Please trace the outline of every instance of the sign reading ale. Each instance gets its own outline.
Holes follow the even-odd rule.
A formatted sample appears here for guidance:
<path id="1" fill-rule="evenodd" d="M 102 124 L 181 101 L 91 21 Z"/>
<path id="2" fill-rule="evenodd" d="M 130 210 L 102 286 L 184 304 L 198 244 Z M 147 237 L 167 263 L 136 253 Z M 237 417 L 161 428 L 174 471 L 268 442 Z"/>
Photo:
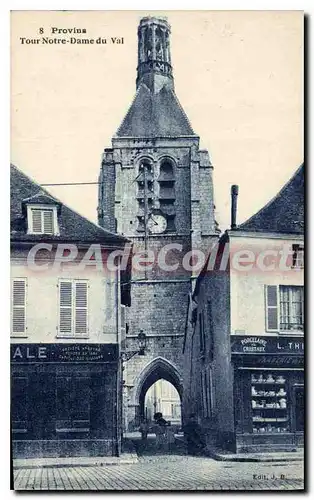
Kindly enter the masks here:
<path id="1" fill-rule="evenodd" d="M 69 344 L 62 343 L 58 344 L 11 344 L 11 362 L 24 362 L 95 362 L 110 362 L 118 360 L 118 346 L 115 344 Z"/>

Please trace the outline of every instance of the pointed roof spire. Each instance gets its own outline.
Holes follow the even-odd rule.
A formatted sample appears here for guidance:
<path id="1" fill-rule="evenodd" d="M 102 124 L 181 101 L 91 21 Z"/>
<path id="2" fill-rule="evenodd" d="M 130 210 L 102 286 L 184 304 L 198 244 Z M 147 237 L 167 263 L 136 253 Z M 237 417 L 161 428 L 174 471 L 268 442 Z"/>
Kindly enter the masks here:
<path id="1" fill-rule="evenodd" d="M 146 138 L 161 137 L 195 136 L 193 129 L 174 91 L 174 87 L 170 51 L 170 26 L 165 17 L 146 17 L 141 19 L 138 29 L 138 57 L 137 78 L 136 82 L 137 90 L 135 97 L 124 119 L 117 132 L 115 137 L 142 137 Z"/>

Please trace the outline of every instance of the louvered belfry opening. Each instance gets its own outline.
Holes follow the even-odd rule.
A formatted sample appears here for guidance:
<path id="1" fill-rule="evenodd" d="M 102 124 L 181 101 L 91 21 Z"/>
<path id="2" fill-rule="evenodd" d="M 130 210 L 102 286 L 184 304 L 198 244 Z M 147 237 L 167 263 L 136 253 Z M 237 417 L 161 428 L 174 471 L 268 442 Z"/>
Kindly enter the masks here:
<path id="1" fill-rule="evenodd" d="M 139 165 L 137 180 L 137 192 L 138 210 L 137 215 L 138 223 L 137 232 L 144 232 L 145 210 L 145 194 L 147 201 L 147 207 L 148 217 L 152 211 L 157 210 L 161 212 L 167 219 L 167 232 L 172 232 L 176 230 L 175 225 L 175 180 L 174 165 L 170 159 L 166 159 L 153 163 L 145 159 Z M 146 194 L 145 191 L 145 182 L 144 170 L 146 170 Z"/>
<path id="2" fill-rule="evenodd" d="M 167 219 L 167 231 L 171 232 L 176 230 L 175 225 L 175 177 L 173 164 L 170 160 L 166 159 L 161 162 L 160 169 L 160 174 L 158 178 L 159 188 L 159 199 L 160 209 L 165 215 Z"/>
<path id="3" fill-rule="evenodd" d="M 137 180 L 137 192 L 138 210 L 137 215 L 138 223 L 137 232 L 144 232 L 145 230 L 144 226 L 145 218 L 145 177 L 144 170 L 146 170 L 146 185 L 147 209 L 149 214 L 153 206 L 154 194 L 153 181 L 154 177 L 153 172 L 153 167 L 152 163 L 147 160 L 143 160 L 139 166 Z"/>

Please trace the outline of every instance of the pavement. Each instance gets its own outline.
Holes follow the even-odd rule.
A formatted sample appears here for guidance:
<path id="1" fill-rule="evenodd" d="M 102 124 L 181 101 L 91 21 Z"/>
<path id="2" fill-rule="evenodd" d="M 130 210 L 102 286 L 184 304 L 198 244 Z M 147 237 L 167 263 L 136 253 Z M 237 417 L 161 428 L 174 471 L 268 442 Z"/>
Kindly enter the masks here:
<path id="1" fill-rule="evenodd" d="M 287 460 L 289 454 L 259 454 L 258 461 L 247 460 L 243 461 L 234 461 L 231 453 L 231 460 L 224 458 L 215 459 L 211 456 L 188 456 L 181 440 L 177 441 L 173 450 L 157 450 L 152 437 L 144 446 L 139 437 L 127 440 L 124 453 L 119 457 L 84 457 L 33 459 L 19 459 L 13 461 L 14 489 L 19 491 L 34 490 L 79 490 L 142 491 L 165 490 L 169 491 L 200 490 L 216 491 L 220 490 L 241 491 L 278 490 L 304 490 L 303 455 L 294 453 L 294 460 Z"/>
<path id="2" fill-rule="evenodd" d="M 22 468 L 14 469 L 14 489 L 19 491 L 50 490 L 73 490 L 148 491 L 164 490 L 168 491 L 203 490 L 209 491 L 226 490 L 258 491 L 263 490 L 304 490 L 302 462 L 284 463 L 252 463 L 216 461 L 208 457 L 196 457 L 177 455 L 161 455 L 157 456 L 139 457 L 137 464 L 109 466 L 74 466 L 70 467 Z"/>

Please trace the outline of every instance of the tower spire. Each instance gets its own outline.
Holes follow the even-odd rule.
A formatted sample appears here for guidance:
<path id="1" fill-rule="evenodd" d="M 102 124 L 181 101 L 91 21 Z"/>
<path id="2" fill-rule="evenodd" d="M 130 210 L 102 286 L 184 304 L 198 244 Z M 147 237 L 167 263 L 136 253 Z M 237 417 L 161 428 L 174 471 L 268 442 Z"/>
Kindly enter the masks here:
<path id="1" fill-rule="evenodd" d="M 144 82 L 149 89 L 155 93 L 165 86 L 174 89 L 172 70 L 170 48 L 170 26 L 165 17 L 146 17 L 141 19 L 138 29 L 138 61 L 136 87 L 139 87 L 140 83 Z"/>

